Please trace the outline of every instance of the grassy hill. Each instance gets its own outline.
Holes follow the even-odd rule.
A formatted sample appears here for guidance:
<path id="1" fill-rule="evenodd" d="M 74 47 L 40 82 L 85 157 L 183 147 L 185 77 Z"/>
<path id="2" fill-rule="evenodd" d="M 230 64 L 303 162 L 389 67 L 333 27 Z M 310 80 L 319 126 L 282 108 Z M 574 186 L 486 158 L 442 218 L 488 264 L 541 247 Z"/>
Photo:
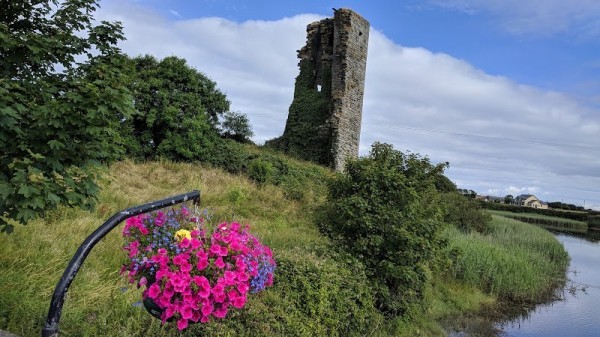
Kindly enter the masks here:
<path id="1" fill-rule="evenodd" d="M 69 290 L 62 315 L 60 330 L 61 336 L 194 336 L 199 335 L 222 336 L 354 336 L 441 336 L 446 334 L 437 322 L 444 317 L 477 310 L 483 305 L 492 305 L 497 299 L 528 300 L 553 285 L 534 283 L 546 279 L 556 279 L 565 268 L 567 259 L 559 244 L 547 232 L 528 234 L 533 226 L 512 221 L 507 225 L 495 217 L 493 231 L 490 235 L 465 234 L 450 227 L 446 233 L 451 246 L 458 254 L 449 260 L 446 272 L 436 276 L 427 294 L 429 306 L 409 319 L 383 317 L 374 307 L 374 296 L 362 265 L 350 264 L 316 228 L 315 209 L 325 198 L 324 181 L 331 172 L 314 165 L 286 159 L 289 167 L 322 173 L 322 179 L 311 178 L 300 182 L 302 195 L 289 193 L 288 185 L 258 184 L 242 176 L 201 165 L 161 162 L 136 163 L 125 161 L 114 164 L 103 172 L 99 201 L 95 211 L 91 212 L 63 207 L 25 226 L 17 226 L 13 235 L 0 235 L 0 328 L 24 336 L 37 336 L 43 326 L 54 287 L 76 249 L 88 235 L 114 213 L 125 208 L 196 189 L 202 190 L 201 208 L 206 208 L 214 221 L 237 221 L 250 224 L 254 233 L 273 249 L 278 264 L 274 287 L 250 298 L 246 307 L 223 320 L 206 325 L 196 325 L 182 333 L 163 326 L 138 306 L 142 292 L 129 285 L 118 273 L 125 256 L 121 249 L 122 239 L 119 226 L 99 243 L 88 257 Z M 542 269 L 533 271 L 537 278 L 528 281 L 526 289 L 518 285 L 521 263 L 528 259 L 546 260 L 550 251 L 555 252 Z M 525 237 L 532 238 L 517 249 L 506 249 L 506 243 Z M 487 276 L 502 284 L 478 283 L 476 271 L 485 272 Z M 531 248 L 536 254 L 524 255 Z M 497 250 L 502 254 L 491 254 Z"/>

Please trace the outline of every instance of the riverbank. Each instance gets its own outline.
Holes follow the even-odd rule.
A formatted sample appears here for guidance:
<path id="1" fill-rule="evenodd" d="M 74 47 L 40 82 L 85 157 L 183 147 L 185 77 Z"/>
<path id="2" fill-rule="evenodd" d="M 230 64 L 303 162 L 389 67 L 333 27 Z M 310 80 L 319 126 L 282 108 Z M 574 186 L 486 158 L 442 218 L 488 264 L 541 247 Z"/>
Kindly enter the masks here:
<path id="1" fill-rule="evenodd" d="M 563 247 L 550 232 L 534 225 L 494 215 L 491 224 L 491 232 L 485 235 L 478 233 L 464 233 L 454 228 L 448 228 L 446 233 L 450 248 L 457 253 L 454 263 L 445 275 L 438 277 L 431 294 L 431 303 L 430 310 L 422 313 L 410 323 L 406 323 L 407 333 L 402 336 L 443 336 L 454 331 L 471 331 L 478 335 L 487 336 L 495 332 L 494 320 L 517 315 L 536 304 L 554 299 L 555 290 L 563 285 L 566 280 L 566 272 L 569 262 L 568 254 Z"/>

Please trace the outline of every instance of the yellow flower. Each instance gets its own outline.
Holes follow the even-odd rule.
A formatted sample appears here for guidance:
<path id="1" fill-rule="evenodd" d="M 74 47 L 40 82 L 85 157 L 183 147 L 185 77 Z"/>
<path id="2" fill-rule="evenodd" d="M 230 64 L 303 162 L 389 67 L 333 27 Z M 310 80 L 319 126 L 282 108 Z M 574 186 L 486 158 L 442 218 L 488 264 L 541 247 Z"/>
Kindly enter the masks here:
<path id="1" fill-rule="evenodd" d="M 175 234 L 175 238 L 179 241 L 183 240 L 183 238 L 191 239 L 191 232 L 187 230 L 183 229 L 179 229 Z"/>

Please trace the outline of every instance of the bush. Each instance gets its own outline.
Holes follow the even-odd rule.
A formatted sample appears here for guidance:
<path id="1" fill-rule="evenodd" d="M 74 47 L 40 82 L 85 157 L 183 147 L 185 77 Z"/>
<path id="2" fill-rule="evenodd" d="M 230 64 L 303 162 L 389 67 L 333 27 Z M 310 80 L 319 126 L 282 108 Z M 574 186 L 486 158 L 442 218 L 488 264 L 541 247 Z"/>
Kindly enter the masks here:
<path id="1" fill-rule="evenodd" d="M 468 232 L 475 231 L 481 233 L 489 233 L 489 224 L 492 218 L 490 214 L 484 211 L 480 204 L 476 201 L 458 193 L 452 192 L 444 194 L 444 198 L 446 205 L 446 212 L 444 216 L 444 221 L 455 226 L 464 232 Z"/>
<path id="2" fill-rule="evenodd" d="M 286 304 L 285 320 L 285 330 L 280 332 L 284 335 L 363 336 L 372 331 L 374 326 L 381 318 L 375 309 L 375 298 L 366 275 L 364 267 L 360 262 L 349 257 L 343 258 L 335 258 L 302 251 L 295 254 L 286 254 L 278 257 L 277 282 L 275 286 L 283 296 L 280 300 Z"/>
<path id="3" fill-rule="evenodd" d="M 248 154 L 244 147 L 240 144 L 231 140 L 220 140 L 213 144 L 213 145 L 208 151 L 206 157 L 202 161 L 210 164 L 215 167 L 223 169 L 230 173 L 242 173 L 246 164 Z"/>
<path id="4" fill-rule="evenodd" d="M 258 158 L 250 162 L 248 169 L 248 174 L 249 178 L 255 181 L 260 184 L 264 184 L 272 181 L 275 174 L 275 169 L 271 162 Z"/>
<path id="5" fill-rule="evenodd" d="M 331 184 L 327 204 L 321 224 L 321 229 L 351 254 L 364 261 L 369 277 L 373 280 L 377 295 L 377 304 L 379 309 L 388 314 L 403 314 L 413 305 L 421 302 L 428 279 L 428 262 L 434 260 L 444 246 L 444 242 L 439 235 L 442 224 L 441 219 L 443 207 L 440 203 L 440 196 L 435 187 L 435 177 L 443 171 L 445 164 L 432 165 L 428 159 L 415 154 L 406 154 L 393 150 L 392 145 L 375 143 L 368 157 L 350 161 L 346 164 L 346 172 L 338 176 Z"/>

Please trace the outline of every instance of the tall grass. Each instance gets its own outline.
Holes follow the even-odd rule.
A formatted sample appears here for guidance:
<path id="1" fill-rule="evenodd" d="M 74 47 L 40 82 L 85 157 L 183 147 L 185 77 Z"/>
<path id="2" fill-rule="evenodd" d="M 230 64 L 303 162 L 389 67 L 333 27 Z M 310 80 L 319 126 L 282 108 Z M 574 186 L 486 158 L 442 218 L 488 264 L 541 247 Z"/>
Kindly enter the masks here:
<path id="1" fill-rule="evenodd" d="M 226 336 L 284 335 L 297 336 L 366 334 L 381 323 L 382 317 L 376 312 L 366 278 L 360 266 L 352 266 L 328 252 L 329 243 L 312 224 L 311 203 L 317 202 L 318 198 L 291 201 L 285 198 L 283 189 L 271 185 L 259 186 L 242 177 L 198 165 L 157 162 L 138 164 L 127 161 L 115 164 L 104 172 L 101 192 L 96 210 L 92 212 L 62 207 L 45 217 L 17 227 L 12 235 L 0 235 L 0 328 L 24 336 L 37 336 L 43 326 L 53 290 L 68 262 L 82 241 L 113 214 L 122 209 L 195 189 L 202 190 L 201 206 L 207 208 L 214 219 L 250 223 L 253 231 L 263 242 L 272 247 L 279 265 L 274 287 L 251 298 L 245 308 L 224 320 L 205 325 L 197 324 L 184 333 L 166 328 L 135 304 L 141 297 L 141 292 L 128 285 L 118 272 L 125 256 L 121 249 L 122 241 L 119 228 L 111 232 L 93 249 L 69 289 L 60 324 L 60 336 L 154 336 L 158 335 L 189 336 L 203 335 Z"/>
<path id="2" fill-rule="evenodd" d="M 454 266 L 453 278 L 434 277 L 434 284 L 427 290 L 430 307 L 412 316 L 412 320 L 384 318 L 374 307 L 374 296 L 362 264 L 351 257 L 338 255 L 327 240 L 315 229 L 312 211 L 323 199 L 322 186 L 308 187 L 309 178 L 301 182 L 310 193 L 301 198 L 290 197 L 289 188 L 265 184 L 260 186 L 241 176 L 194 164 L 177 164 L 165 161 L 136 164 L 129 160 L 114 164 L 104 172 L 97 209 L 92 212 L 62 207 L 25 226 L 17 226 L 12 236 L 0 235 L 0 328 L 24 336 L 38 336 L 45 320 L 52 292 L 72 255 L 83 240 L 109 217 L 121 209 L 195 189 L 202 190 L 201 207 L 207 208 L 214 219 L 250 223 L 253 231 L 263 242 L 272 247 L 278 264 L 274 287 L 250 298 L 246 308 L 231 314 L 226 320 L 194 325 L 184 333 L 164 327 L 136 304 L 141 299 L 141 292 L 128 285 L 117 272 L 125 257 L 119 227 L 110 233 L 93 249 L 69 289 L 60 324 L 60 336 L 397 336 L 444 336 L 444 331 L 435 320 L 445 316 L 476 310 L 483 304 L 493 303 L 494 299 L 476 288 L 503 298 L 525 301 L 536 299 L 562 279 L 568 258 L 559 243 L 540 228 L 494 216 L 491 235 L 464 234 L 456 230 L 448 229 L 450 245 L 462 251 Z M 294 162 L 290 167 L 300 170 L 305 165 L 314 174 L 323 169 L 307 163 Z"/>
<path id="3" fill-rule="evenodd" d="M 526 223 L 494 215 L 491 224 L 491 232 L 488 236 L 476 233 L 464 234 L 455 229 L 448 229 L 450 246 L 460 252 L 456 259 L 453 274 L 457 279 L 497 296 L 501 299 L 517 302 L 535 303 L 544 300 L 565 280 L 565 273 L 569 260 L 568 255 L 561 244 L 546 230 Z"/>
<path id="4" fill-rule="evenodd" d="M 529 223 L 542 225 L 555 226 L 559 226 L 565 228 L 580 229 L 584 230 L 588 228 L 588 224 L 584 221 L 581 221 L 564 218 L 533 213 L 514 213 L 507 211 L 487 210 L 492 214 L 501 216 Z"/>

